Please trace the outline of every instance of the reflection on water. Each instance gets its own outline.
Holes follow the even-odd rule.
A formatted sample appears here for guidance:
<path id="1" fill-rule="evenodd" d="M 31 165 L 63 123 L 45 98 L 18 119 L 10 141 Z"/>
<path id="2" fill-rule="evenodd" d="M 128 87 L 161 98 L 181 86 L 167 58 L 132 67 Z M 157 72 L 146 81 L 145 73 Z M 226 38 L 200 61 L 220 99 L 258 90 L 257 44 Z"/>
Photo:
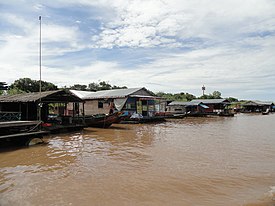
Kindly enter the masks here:
<path id="1" fill-rule="evenodd" d="M 88 128 L 81 132 L 46 137 L 47 144 L 32 147 L 0 152 L 0 205 L 127 205 L 229 205 L 243 205 L 247 206 L 258 205 L 274 205 L 275 189 L 275 143 L 273 123 L 274 125 L 275 115 L 238 115 L 232 118 L 213 117 L 209 118 L 189 118 L 178 120 L 173 119 L 160 124 L 116 125 L 108 129 Z"/>

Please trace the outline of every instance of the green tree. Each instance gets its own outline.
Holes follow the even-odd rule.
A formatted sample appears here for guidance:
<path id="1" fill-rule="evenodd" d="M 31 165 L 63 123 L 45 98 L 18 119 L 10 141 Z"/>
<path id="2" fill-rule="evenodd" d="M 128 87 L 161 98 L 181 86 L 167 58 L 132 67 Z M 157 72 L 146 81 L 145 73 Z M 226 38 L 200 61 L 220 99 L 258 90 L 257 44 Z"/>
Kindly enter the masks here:
<path id="1" fill-rule="evenodd" d="M 170 93 L 169 93 L 160 92 L 156 93 L 156 96 L 162 97 L 168 100 L 173 101 L 190 101 L 194 99 L 195 99 L 197 98 L 193 95 L 188 93 L 184 93 L 184 92 L 174 94 Z"/>
<path id="2" fill-rule="evenodd" d="M 205 94 L 197 98 L 200 99 L 211 99 L 209 97 L 211 96 L 209 95 Z"/>
<path id="3" fill-rule="evenodd" d="M 16 93 L 17 92 L 21 93 L 22 92 L 39 92 L 40 85 L 40 81 L 29 79 L 31 78 L 21 78 L 17 80 L 16 79 L 12 85 L 11 83 L 10 90 L 11 90 Z M 57 90 L 58 88 L 57 86 L 52 83 L 44 81 L 41 81 L 41 91 L 46 91 Z"/>
<path id="4" fill-rule="evenodd" d="M 113 86 L 107 82 L 106 81 L 102 81 L 98 83 L 93 82 L 87 85 L 89 86 L 86 88 L 90 91 L 97 91 L 104 90 L 119 89 L 127 89 L 127 87 L 125 86 L 120 87 L 120 86 L 113 85 Z"/>
<path id="5" fill-rule="evenodd" d="M 120 86 L 113 85 L 112 88 L 113 89 L 127 89 L 127 87 L 125 86 L 120 87 Z"/>
<path id="6" fill-rule="evenodd" d="M 88 84 L 88 90 L 91 91 L 98 91 L 99 84 L 98 86 L 98 84 L 93 82 L 93 83 Z"/>
<path id="7" fill-rule="evenodd" d="M 229 98 L 225 98 L 230 102 L 237 102 L 240 101 L 236 98 L 232 97 L 227 97 Z"/>
<path id="8" fill-rule="evenodd" d="M 221 99 L 222 97 L 221 96 L 221 92 L 217 91 L 215 91 L 212 93 L 213 99 Z"/>
<path id="9" fill-rule="evenodd" d="M 199 97 L 199 99 L 221 99 L 222 97 L 221 96 L 221 92 L 217 91 L 215 91 L 211 94 L 207 94 L 209 95 L 205 94 Z"/>
<path id="10" fill-rule="evenodd" d="M 27 92 L 21 90 L 17 88 L 12 88 L 10 89 L 6 92 L 10 95 L 12 95 L 25 93 Z"/>
<path id="11" fill-rule="evenodd" d="M 187 101 L 192 101 L 190 100 L 196 99 L 196 96 L 195 96 L 191 94 L 187 93 L 185 94 Z"/>
<path id="12" fill-rule="evenodd" d="M 87 90 L 87 86 L 85 85 L 78 84 L 75 84 L 69 88 L 75 90 L 86 91 Z"/>
<path id="13" fill-rule="evenodd" d="M 108 82 L 102 81 L 103 82 L 99 82 L 99 86 L 98 90 L 111 90 L 112 88 L 112 87 Z"/>

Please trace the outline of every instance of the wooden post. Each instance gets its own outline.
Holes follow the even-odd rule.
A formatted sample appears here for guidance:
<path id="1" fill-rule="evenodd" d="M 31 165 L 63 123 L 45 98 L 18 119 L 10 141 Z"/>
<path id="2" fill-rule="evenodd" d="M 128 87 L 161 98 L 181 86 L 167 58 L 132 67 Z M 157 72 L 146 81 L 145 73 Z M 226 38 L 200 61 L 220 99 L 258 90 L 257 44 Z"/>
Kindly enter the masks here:
<path id="1" fill-rule="evenodd" d="M 21 103 L 19 103 L 19 114 L 22 113 L 21 109 L 22 111 L 21 104 Z M 20 114 L 21 118 L 18 120 L 21 120 L 22 116 Z"/>
<path id="2" fill-rule="evenodd" d="M 75 116 L 75 104 L 77 103 L 73 102 L 73 121 L 75 118 L 74 119 Z"/>
<path id="3" fill-rule="evenodd" d="M 85 106 L 84 108 L 85 100 L 82 104 L 82 109 L 83 109 L 82 113 L 83 117 L 83 122 L 85 125 Z"/>
<path id="4" fill-rule="evenodd" d="M 29 120 L 29 116 L 28 111 L 29 113 L 28 108 L 28 101 L 26 104 L 26 120 Z"/>

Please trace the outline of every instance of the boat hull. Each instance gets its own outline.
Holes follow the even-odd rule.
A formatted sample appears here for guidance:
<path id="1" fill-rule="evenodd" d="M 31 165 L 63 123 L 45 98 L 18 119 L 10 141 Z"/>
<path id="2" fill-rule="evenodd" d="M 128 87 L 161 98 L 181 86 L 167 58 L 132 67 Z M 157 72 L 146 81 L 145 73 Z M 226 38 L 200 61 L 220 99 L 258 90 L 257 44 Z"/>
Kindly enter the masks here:
<path id="1" fill-rule="evenodd" d="M 115 114 L 104 115 L 106 114 L 98 115 L 85 116 L 85 123 L 87 127 L 91 127 L 106 128 L 110 127 L 113 123 L 117 123 L 118 122 L 120 118 L 120 114 L 118 113 L 113 113 Z"/>

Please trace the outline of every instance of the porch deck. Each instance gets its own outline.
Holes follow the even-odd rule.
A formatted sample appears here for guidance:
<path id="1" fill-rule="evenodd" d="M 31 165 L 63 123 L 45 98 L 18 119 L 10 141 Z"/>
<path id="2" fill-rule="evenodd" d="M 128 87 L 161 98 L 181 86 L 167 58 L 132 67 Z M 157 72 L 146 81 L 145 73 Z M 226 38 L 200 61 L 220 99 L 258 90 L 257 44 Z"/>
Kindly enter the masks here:
<path id="1" fill-rule="evenodd" d="M 4 122 L 0 122 L 0 128 L 6 128 L 17 127 L 21 127 L 34 126 L 40 123 L 40 121 L 6 121 Z"/>
<path id="2" fill-rule="evenodd" d="M 39 130 L 39 127 L 41 123 L 40 121 L 10 121 L 6 122 L 0 122 L 0 147 L 13 146 L 18 145 L 28 145 L 32 139 L 39 138 L 42 142 L 43 135 L 45 135 L 49 132 Z"/>

